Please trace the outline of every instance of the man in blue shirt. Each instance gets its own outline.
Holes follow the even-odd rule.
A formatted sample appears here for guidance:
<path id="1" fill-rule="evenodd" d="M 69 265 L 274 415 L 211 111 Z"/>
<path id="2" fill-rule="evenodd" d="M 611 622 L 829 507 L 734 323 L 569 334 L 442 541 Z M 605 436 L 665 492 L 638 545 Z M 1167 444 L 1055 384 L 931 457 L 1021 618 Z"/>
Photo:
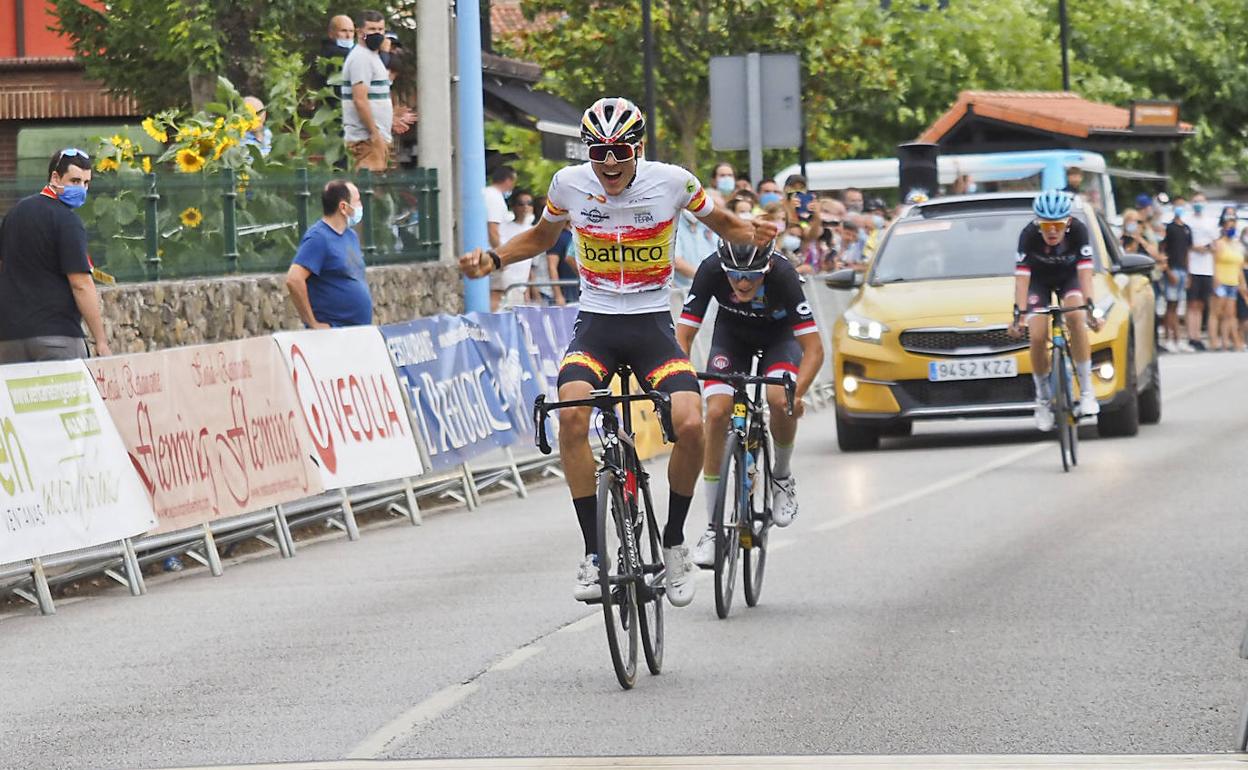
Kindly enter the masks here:
<path id="1" fill-rule="evenodd" d="M 358 236 L 352 228 L 361 221 L 363 212 L 359 191 L 353 183 L 334 179 L 326 185 L 322 192 L 323 217 L 304 234 L 286 278 L 286 285 L 298 313 L 306 326 L 315 329 L 372 324 L 373 304 L 366 278 L 364 262 Z"/>

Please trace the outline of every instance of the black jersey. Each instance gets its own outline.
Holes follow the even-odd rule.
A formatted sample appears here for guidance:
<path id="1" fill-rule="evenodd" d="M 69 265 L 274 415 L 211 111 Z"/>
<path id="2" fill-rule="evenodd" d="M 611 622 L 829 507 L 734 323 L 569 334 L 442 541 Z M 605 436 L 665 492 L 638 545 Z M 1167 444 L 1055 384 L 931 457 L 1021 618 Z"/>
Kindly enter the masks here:
<path id="1" fill-rule="evenodd" d="M 806 300 L 798 274 L 788 260 L 773 254 L 770 268 L 755 299 L 745 303 L 736 302 L 729 280 L 718 259 L 713 257 L 704 260 L 699 267 L 687 296 L 679 322 L 684 325 L 700 328 L 712 297 L 719 303 L 716 327 L 727 326 L 742 332 L 765 335 L 786 334 L 801 335 L 817 331 L 810 304 Z"/>
<path id="2" fill-rule="evenodd" d="M 1038 224 L 1034 222 L 1027 225 L 1020 234 L 1015 275 L 1029 276 L 1035 273 L 1047 276 L 1055 276 L 1072 273 L 1079 268 L 1093 268 L 1093 252 L 1089 239 L 1087 227 L 1077 219 L 1071 219 L 1065 238 L 1055 246 L 1049 246 L 1044 240 Z"/>

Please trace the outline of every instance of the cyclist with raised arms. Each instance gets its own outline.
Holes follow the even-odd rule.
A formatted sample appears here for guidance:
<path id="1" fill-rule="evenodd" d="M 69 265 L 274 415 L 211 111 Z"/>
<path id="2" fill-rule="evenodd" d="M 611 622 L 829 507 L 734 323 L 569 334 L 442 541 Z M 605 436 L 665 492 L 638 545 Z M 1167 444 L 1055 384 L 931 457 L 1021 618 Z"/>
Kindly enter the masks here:
<path id="1" fill-rule="evenodd" d="M 1050 402 L 1052 396 L 1049 378 L 1050 361 L 1048 352 L 1049 317 L 1036 311 L 1046 308 L 1055 293 L 1064 308 L 1089 307 L 1093 305 L 1093 251 L 1086 226 L 1072 216 L 1073 197 L 1069 192 L 1050 190 L 1038 194 L 1033 203 L 1034 220 L 1023 229 L 1020 235 L 1016 266 L 1014 321 L 1010 331 L 1015 338 L 1022 335 L 1025 321 L 1029 332 L 1031 361 L 1036 393 L 1035 422 L 1040 431 L 1051 431 L 1055 425 Z M 1080 390 L 1079 410 L 1082 416 L 1096 415 L 1101 411 L 1092 386 L 1090 345 L 1087 328 L 1099 329 L 1103 322 L 1085 310 L 1067 315 L 1071 341 L 1071 350 Z"/>
<path id="2" fill-rule="evenodd" d="M 550 183 L 545 211 L 537 225 L 493 251 L 476 250 L 460 257 L 461 270 L 470 277 L 480 277 L 511 263 L 544 253 L 554 245 L 565 222 L 571 220 L 576 241 L 581 297 L 573 338 L 562 362 L 557 384 L 559 400 L 587 399 L 620 364 L 627 364 L 647 386 L 670 394 L 676 439 L 668 466 L 669 508 L 663 538 L 667 598 L 676 607 L 693 601 L 695 570 L 684 542 L 683 528 L 703 457 L 701 398 L 693 367 L 675 339 L 669 295 L 673 271 L 673 246 L 680 210 L 686 209 L 727 240 L 768 243 L 777 235 L 774 224 L 745 220 L 714 206 L 693 174 L 683 168 L 642 159 L 645 118 L 635 104 L 619 96 L 600 99 L 584 112 L 580 136 L 588 148 L 589 162 L 559 170 Z M 585 556 L 577 572 L 574 595 L 579 601 L 599 597 L 596 545 L 596 485 L 594 460 L 589 444 L 590 408 L 560 409 L 559 452 L 584 540 Z"/>
<path id="3" fill-rule="evenodd" d="M 796 485 L 790 468 L 798 422 L 805 408 L 801 399 L 812 384 L 824 360 L 824 349 L 798 273 L 787 259 L 773 250 L 770 244 L 721 242 L 714 257 L 701 261 L 678 322 L 677 341 L 688 355 L 713 297 L 719 303 L 707 365 L 708 372 L 750 374 L 754 353 L 762 351 L 759 373 L 764 376 L 785 376 L 795 379 L 794 413 L 788 416 L 783 387 L 767 385 L 774 453 L 772 474 L 773 520 L 777 526 L 786 527 L 797 513 Z M 734 391 L 727 383 L 708 379 L 703 392 L 707 402 L 706 447 L 703 470 L 709 525 L 714 519 L 720 471 Z M 693 561 L 707 567 L 714 564 L 715 530 L 709 526 L 694 548 Z"/>

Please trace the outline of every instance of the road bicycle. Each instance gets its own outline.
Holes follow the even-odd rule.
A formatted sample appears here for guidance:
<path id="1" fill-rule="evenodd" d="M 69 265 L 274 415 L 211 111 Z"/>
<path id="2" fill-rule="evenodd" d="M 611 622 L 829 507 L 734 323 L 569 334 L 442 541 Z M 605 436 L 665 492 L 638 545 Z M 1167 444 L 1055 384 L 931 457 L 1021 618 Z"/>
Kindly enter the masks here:
<path id="1" fill-rule="evenodd" d="M 619 377 L 622 394 L 610 391 L 611 377 L 587 399 L 547 402 L 544 395 L 538 396 L 533 407 L 537 446 L 544 455 L 552 452 L 546 436 L 545 419 L 550 412 L 563 408 L 590 407 L 597 409 L 595 426 L 602 445 L 597 472 L 597 552 L 599 556 L 600 597 L 587 603 L 601 604 L 614 671 L 621 687 L 630 690 L 636 682 L 639 637 L 649 673 L 659 675 L 662 666 L 664 638 L 663 602 L 665 570 L 659 529 L 649 483 L 649 475 L 638 458 L 632 426 L 630 404 L 649 400 L 654 406 L 665 440 L 674 444 L 670 395 L 657 391 L 629 394 L 631 371 L 627 366 L 619 366 L 612 376 Z"/>
<path id="2" fill-rule="evenodd" d="M 761 595 L 767 552 L 767 537 L 772 524 L 770 487 L 771 483 L 771 452 L 764 385 L 778 385 L 785 388 L 787 413 L 792 414 L 795 395 L 795 384 L 792 378 L 698 372 L 698 379 L 724 382 L 733 388 L 733 403 L 719 476 L 720 480 L 711 525 L 715 533 L 715 602 L 717 617 L 727 619 L 731 608 L 739 557 L 743 562 L 743 587 L 747 606 L 756 607 Z"/>
<path id="3" fill-rule="evenodd" d="M 1051 355 L 1049 380 L 1051 397 L 1050 402 L 1060 448 L 1063 469 L 1066 473 L 1077 464 L 1078 434 L 1079 415 L 1073 389 L 1073 376 L 1074 368 L 1065 321 L 1065 314 L 1085 310 L 1092 312 L 1090 306 L 1068 307 L 1052 305 L 1034 312 L 1048 315 L 1051 321 L 1050 347 Z"/>

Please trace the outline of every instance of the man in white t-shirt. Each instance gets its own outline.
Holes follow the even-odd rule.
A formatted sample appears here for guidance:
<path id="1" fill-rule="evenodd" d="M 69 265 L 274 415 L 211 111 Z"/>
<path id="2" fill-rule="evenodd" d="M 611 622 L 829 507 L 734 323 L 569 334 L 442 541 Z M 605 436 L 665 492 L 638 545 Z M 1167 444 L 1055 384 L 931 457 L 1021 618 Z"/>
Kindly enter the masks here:
<path id="1" fill-rule="evenodd" d="M 533 198 L 531 194 L 522 191 L 514 193 L 511 199 L 508 220 L 498 225 L 500 244 L 504 244 L 531 228 L 534 223 Z M 489 276 L 491 288 L 491 307 L 495 312 L 500 309 L 507 286 L 528 283 L 533 259 L 526 259 L 505 265 L 501 271 L 492 272 Z M 509 301 L 516 302 L 523 300 L 525 293 L 516 288 L 510 292 Z"/>
<path id="2" fill-rule="evenodd" d="M 1212 294 L 1214 265 L 1213 242 L 1221 235 L 1217 217 L 1207 210 L 1207 199 L 1203 193 L 1196 193 L 1191 200 L 1191 217 L 1186 220 L 1192 231 L 1192 246 L 1189 256 L 1189 282 L 1186 296 L 1187 312 L 1186 317 L 1188 336 L 1191 346 L 1197 350 L 1205 350 L 1202 340 L 1202 323 L 1204 310 Z"/>
<path id="3" fill-rule="evenodd" d="M 484 188 L 483 193 L 486 205 L 488 237 L 491 249 L 501 246 L 500 225 L 511 220 L 511 214 L 508 209 L 507 201 L 515 187 L 516 173 L 512 166 L 500 165 L 491 173 L 491 183 Z"/>

